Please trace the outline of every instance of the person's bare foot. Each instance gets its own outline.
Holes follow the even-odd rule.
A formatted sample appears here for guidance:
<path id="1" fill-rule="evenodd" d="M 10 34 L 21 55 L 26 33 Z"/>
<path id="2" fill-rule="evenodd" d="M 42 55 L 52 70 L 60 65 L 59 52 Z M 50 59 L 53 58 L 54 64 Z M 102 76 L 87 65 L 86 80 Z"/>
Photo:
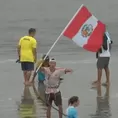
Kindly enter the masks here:
<path id="1" fill-rule="evenodd" d="M 97 83 L 98 83 L 97 79 L 96 81 L 93 81 L 92 84 L 93 85 Z"/>
<path id="2" fill-rule="evenodd" d="M 108 82 L 106 82 L 101 84 L 104 86 L 109 86 L 111 84 Z"/>
<path id="3" fill-rule="evenodd" d="M 97 81 L 92 84 L 92 88 L 96 88 L 101 85 L 101 83 Z"/>

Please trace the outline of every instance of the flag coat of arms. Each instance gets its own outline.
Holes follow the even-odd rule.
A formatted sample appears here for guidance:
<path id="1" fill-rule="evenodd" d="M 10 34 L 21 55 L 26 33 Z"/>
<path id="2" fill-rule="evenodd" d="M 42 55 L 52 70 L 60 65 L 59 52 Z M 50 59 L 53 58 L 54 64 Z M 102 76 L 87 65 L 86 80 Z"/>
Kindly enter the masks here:
<path id="1" fill-rule="evenodd" d="M 94 16 L 90 13 L 88 9 L 83 5 L 82 5 L 75 15 L 67 26 L 63 34 L 63 35 L 72 40 L 78 45 L 83 48 L 89 51 L 93 52 L 97 52 L 100 48 L 102 46 L 104 33 L 105 31 L 105 24 L 104 24 L 100 21 Z"/>

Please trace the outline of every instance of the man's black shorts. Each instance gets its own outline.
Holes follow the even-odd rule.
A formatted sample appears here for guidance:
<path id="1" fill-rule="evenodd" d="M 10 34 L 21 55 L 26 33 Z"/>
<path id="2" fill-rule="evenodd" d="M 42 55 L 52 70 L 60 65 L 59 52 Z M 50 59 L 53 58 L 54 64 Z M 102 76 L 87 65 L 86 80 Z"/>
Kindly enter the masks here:
<path id="1" fill-rule="evenodd" d="M 61 92 L 60 91 L 58 92 L 54 94 L 55 93 L 45 94 L 46 98 L 45 96 L 46 102 L 47 104 L 45 105 L 49 106 L 52 105 L 53 100 L 56 106 L 58 106 L 62 105 L 62 101 Z"/>
<path id="2" fill-rule="evenodd" d="M 32 62 L 21 62 L 21 69 L 24 71 L 33 71 L 34 69 L 34 63 Z"/>

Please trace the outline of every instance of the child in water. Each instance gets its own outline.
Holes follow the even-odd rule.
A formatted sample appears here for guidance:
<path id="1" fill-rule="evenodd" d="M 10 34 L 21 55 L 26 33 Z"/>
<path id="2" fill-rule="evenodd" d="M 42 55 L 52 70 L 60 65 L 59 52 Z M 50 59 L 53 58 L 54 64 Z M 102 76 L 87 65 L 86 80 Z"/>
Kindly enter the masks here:
<path id="1" fill-rule="evenodd" d="M 38 66 L 40 66 L 40 65 L 43 62 L 42 67 L 49 67 L 49 56 L 46 57 L 46 55 L 43 55 L 43 57 L 38 61 L 38 63 L 37 63 L 37 68 L 38 68 Z M 38 81 L 39 81 L 39 83 L 43 83 L 43 81 L 45 80 L 45 74 L 41 72 L 40 70 L 38 71 Z M 45 61 L 44 61 L 44 58 L 46 57 Z M 44 62 L 43 61 L 44 61 Z"/>
<path id="2" fill-rule="evenodd" d="M 77 107 L 79 106 L 79 98 L 76 96 L 74 96 L 70 98 L 68 102 L 68 107 L 66 111 L 67 118 L 78 118 L 78 112 L 76 108 Z"/>
<path id="3" fill-rule="evenodd" d="M 44 85 L 44 81 L 46 79 L 45 74 L 39 70 L 37 74 L 38 74 L 38 91 L 39 93 L 38 94 L 40 95 L 40 98 L 42 98 L 43 100 L 45 100 L 45 85 Z M 49 67 L 49 56 L 46 57 L 46 55 L 43 55 L 42 58 L 38 61 L 37 66 L 36 68 L 38 68 L 40 65 L 43 62 L 43 63 L 41 67 Z M 45 61 L 44 61 L 44 58 L 46 57 Z M 44 61 L 44 62 L 43 61 Z"/>

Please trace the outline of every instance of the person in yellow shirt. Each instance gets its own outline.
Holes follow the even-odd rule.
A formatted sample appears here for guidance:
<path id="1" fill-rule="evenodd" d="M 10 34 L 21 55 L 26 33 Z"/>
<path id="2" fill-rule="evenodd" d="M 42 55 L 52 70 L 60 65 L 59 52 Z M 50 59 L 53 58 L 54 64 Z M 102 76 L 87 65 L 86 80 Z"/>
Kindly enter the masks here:
<path id="1" fill-rule="evenodd" d="M 19 41 L 17 51 L 18 49 L 18 53 L 19 59 L 21 63 L 21 68 L 23 72 L 24 76 L 24 83 L 25 85 L 29 85 L 31 83 L 29 82 L 33 69 L 34 71 L 34 64 L 37 60 L 37 52 L 36 50 L 37 46 L 37 42 L 35 38 L 34 37 L 36 33 L 36 29 L 32 28 L 30 28 L 28 32 L 28 35 L 21 38 Z"/>

